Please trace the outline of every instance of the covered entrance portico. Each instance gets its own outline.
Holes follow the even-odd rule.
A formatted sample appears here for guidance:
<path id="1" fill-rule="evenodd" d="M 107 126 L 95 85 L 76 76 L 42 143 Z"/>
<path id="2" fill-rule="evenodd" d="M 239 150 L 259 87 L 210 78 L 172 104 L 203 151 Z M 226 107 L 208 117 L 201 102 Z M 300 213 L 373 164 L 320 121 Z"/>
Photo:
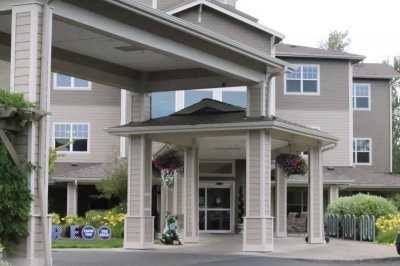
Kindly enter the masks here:
<path id="1" fill-rule="evenodd" d="M 188 243 L 199 242 L 199 214 L 202 214 L 202 203 L 199 204 L 199 161 L 202 155 L 214 152 L 206 143 L 214 143 L 216 150 L 236 137 L 236 148 L 240 150 L 240 146 L 246 147 L 241 154 L 246 161 L 245 173 L 245 210 L 243 240 L 243 251 L 262 252 L 273 251 L 274 225 L 274 218 L 272 212 L 272 162 L 278 154 L 285 151 L 294 153 L 307 152 L 309 159 L 309 209 L 308 230 L 310 243 L 324 243 L 323 214 L 323 184 L 321 158 L 324 147 L 336 142 L 335 138 L 325 133 L 280 119 L 272 116 L 249 116 L 249 110 L 210 99 L 206 99 L 198 103 L 169 116 L 140 122 L 135 122 L 107 130 L 112 134 L 129 137 L 132 141 L 137 139 L 150 143 L 154 141 L 166 143 L 181 148 L 184 152 L 184 169 L 182 198 L 177 201 L 182 202 L 184 242 Z M 281 237 L 287 236 L 286 215 L 287 179 L 280 169 L 276 169 L 276 204 L 275 208 L 276 228 L 276 236 Z M 131 165 L 130 169 L 136 169 L 138 161 L 144 169 L 151 169 L 151 156 L 147 155 L 145 160 L 137 157 L 134 161 L 130 161 Z M 142 150 L 143 154 L 150 154 L 151 145 L 147 144 Z M 222 152 L 228 157 L 233 156 L 228 152 Z M 152 245 L 153 241 L 149 240 L 148 245 Z M 135 204 L 135 200 L 128 203 Z M 147 178 L 143 175 L 142 180 Z"/>

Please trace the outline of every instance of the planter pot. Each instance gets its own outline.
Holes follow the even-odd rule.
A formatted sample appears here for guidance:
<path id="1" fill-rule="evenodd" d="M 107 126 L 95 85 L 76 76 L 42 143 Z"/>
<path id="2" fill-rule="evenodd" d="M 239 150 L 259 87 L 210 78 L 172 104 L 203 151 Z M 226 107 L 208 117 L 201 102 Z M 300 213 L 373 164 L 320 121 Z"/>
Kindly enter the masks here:
<path id="1" fill-rule="evenodd" d="M 13 116 L 17 111 L 17 109 L 12 107 L 0 106 L 0 118 L 7 118 Z"/>

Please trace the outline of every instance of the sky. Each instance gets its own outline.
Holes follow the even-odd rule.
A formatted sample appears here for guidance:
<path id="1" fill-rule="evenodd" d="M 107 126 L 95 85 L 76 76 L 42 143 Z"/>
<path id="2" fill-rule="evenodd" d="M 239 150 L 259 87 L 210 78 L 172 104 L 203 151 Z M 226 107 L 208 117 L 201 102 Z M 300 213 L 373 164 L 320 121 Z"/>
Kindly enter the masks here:
<path id="1" fill-rule="evenodd" d="M 259 19 L 260 23 L 285 35 L 284 43 L 318 47 L 322 41 L 327 39 L 330 31 L 337 30 L 344 31 L 348 30 L 351 44 L 346 51 L 367 56 L 366 62 L 381 62 L 386 59 L 396 56 L 400 56 L 400 0 L 301 0 L 238 0 L 237 8 Z"/>

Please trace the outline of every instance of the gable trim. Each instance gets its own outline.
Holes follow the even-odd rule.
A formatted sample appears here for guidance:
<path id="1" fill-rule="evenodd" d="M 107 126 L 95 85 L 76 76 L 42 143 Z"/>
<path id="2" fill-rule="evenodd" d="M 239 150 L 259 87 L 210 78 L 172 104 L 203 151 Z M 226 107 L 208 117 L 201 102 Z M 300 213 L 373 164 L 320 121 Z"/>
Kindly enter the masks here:
<path id="1" fill-rule="evenodd" d="M 189 9 L 198 5 L 204 5 L 225 14 L 233 18 L 251 26 L 257 29 L 277 37 L 276 39 L 277 43 L 281 41 L 285 36 L 281 33 L 274 30 L 265 26 L 250 20 L 250 19 L 244 17 L 234 13 L 217 5 L 216 5 L 205 0 L 196 0 L 196 1 L 177 7 L 168 11 L 167 10 L 167 14 L 172 15 L 174 15 L 183 11 Z"/>

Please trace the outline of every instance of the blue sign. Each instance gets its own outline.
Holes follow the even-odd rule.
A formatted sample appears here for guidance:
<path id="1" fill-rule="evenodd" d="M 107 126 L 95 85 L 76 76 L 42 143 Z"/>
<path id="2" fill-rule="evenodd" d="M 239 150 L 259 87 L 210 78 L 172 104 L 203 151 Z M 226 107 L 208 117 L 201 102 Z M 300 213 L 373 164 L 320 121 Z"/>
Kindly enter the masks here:
<path id="1" fill-rule="evenodd" d="M 106 226 L 101 226 L 98 230 L 98 237 L 102 240 L 110 240 L 112 235 L 112 232 L 110 228 Z"/>
<path id="2" fill-rule="evenodd" d="M 53 225 L 52 228 L 52 239 L 53 241 L 57 240 L 61 240 L 62 238 L 63 231 L 63 227 L 60 225 Z"/>
<path id="3" fill-rule="evenodd" d="M 73 240 L 79 239 L 81 238 L 81 234 L 80 227 L 79 225 L 70 225 L 69 230 L 70 228 L 70 239 Z"/>
<path id="4" fill-rule="evenodd" d="M 86 240 L 94 240 L 96 237 L 96 230 L 93 226 L 89 225 L 87 225 L 82 228 L 82 232 L 81 234 L 83 239 Z"/>

